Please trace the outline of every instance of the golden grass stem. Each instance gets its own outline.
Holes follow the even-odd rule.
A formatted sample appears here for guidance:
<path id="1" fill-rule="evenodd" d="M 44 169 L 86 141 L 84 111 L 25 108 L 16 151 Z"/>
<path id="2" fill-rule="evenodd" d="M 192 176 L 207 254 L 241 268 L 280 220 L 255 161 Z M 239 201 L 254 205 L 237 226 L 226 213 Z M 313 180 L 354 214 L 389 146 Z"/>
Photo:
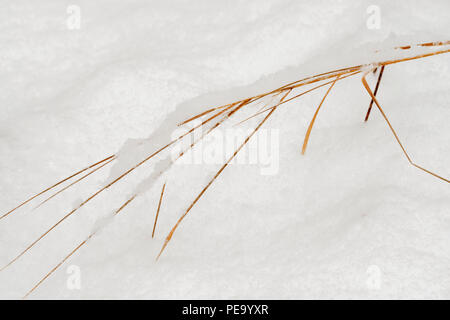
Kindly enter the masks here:
<path id="1" fill-rule="evenodd" d="M 282 105 L 295 99 L 299 97 L 315 90 L 322 87 L 332 83 L 335 81 L 331 80 L 320 85 L 314 87 L 298 94 L 286 100 L 280 102 L 274 106 L 264 109 L 243 120 L 236 124 L 235 125 L 235 126 L 247 121 L 259 115 L 274 109 L 281 105 Z M 357 74 L 362 72 L 360 71 L 356 71 L 341 77 L 340 77 L 338 81 L 339 81 Z"/>
<path id="2" fill-rule="evenodd" d="M 304 155 L 307 147 L 311 132 L 315 122 L 317 116 L 326 98 L 335 84 L 338 80 L 340 76 L 338 75 L 334 81 L 332 83 L 326 92 L 321 101 L 317 109 L 316 110 L 307 130 L 302 148 L 302 155 Z"/>

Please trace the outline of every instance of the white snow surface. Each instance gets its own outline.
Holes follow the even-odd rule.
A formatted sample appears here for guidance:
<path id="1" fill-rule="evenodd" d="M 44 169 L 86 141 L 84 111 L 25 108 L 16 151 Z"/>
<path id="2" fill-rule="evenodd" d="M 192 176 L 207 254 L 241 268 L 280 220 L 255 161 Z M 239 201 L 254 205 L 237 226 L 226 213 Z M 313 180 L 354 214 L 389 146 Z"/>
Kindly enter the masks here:
<path id="1" fill-rule="evenodd" d="M 12 265 L 0 272 L 0 298 L 17 299 L 27 293 L 39 280 L 93 231 L 98 232 L 29 297 L 45 299 L 130 299 L 225 299 L 450 298 L 450 185 L 410 166 L 377 109 L 368 122 L 363 121 L 370 99 L 358 76 L 336 83 L 318 116 L 305 157 L 300 151 L 306 129 L 327 88 L 322 88 L 280 107 L 261 129 L 278 132 L 277 149 L 272 150 L 279 161 L 277 174 L 263 175 L 257 164 L 235 164 L 226 168 L 184 219 L 158 262 L 154 261 L 170 229 L 222 165 L 218 164 L 173 164 L 167 153 L 153 158 L 76 211 Z M 450 40 L 450 1 L 403 1 L 173 0 L 95 0 L 0 0 L 0 215 L 8 211 L 28 197 L 76 171 L 111 154 L 119 154 L 117 160 L 35 210 L 43 195 L 0 221 L 0 268 L 90 195 L 166 143 L 179 122 L 212 107 L 275 89 L 289 82 L 334 69 L 430 51 L 392 50 L 395 46 L 425 42 Z M 410 155 L 418 164 L 449 178 L 450 54 L 442 55 L 387 66 L 377 96 Z M 69 30 L 67 8 L 73 4 L 81 9 L 80 29 Z M 380 7 L 380 29 L 369 29 L 366 25 L 371 4 Z M 167 183 L 154 239 L 150 236 L 163 183 Z M 78 267 L 81 287 L 73 289 L 68 283 L 73 275 L 70 266 Z M 111 214 L 136 192 L 137 197 L 114 218 Z M 262 120 L 261 116 L 239 126 L 250 131 Z M 239 114 L 225 122 L 228 129 L 245 117 Z M 377 76 L 368 75 L 373 87 Z"/>

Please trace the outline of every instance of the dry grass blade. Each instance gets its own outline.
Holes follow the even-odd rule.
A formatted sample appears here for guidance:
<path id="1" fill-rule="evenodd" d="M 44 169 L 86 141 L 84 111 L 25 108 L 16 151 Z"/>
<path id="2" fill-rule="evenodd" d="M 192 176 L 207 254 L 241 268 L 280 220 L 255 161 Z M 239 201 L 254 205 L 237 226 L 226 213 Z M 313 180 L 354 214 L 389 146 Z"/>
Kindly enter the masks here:
<path id="1" fill-rule="evenodd" d="M 167 245 L 171 239 L 175 231 L 179 225 L 189 212 L 212 184 L 220 175 L 223 171 L 229 164 L 239 152 L 248 142 L 251 138 L 267 120 L 273 113 L 277 109 L 275 108 L 269 112 L 266 116 L 257 126 L 244 141 L 235 151 L 233 154 L 208 183 L 197 196 L 184 213 L 179 219 L 171 230 L 166 238 L 164 243 L 156 259 L 157 261 L 165 249 Z M 283 96 L 282 101 L 289 94 L 290 90 Z"/>
<path id="2" fill-rule="evenodd" d="M 53 185 L 38 193 L 31 197 L 14 208 L 1 216 L 0 220 L 6 217 L 16 210 L 28 203 L 37 197 L 43 194 L 59 185 L 72 178 L 80 174 L 85 171 L 94 167 L 114 157 L 116 155 L 112 155 L 108 157 L 95 163 L 71 175 L 61 180 Z"/>
<path id="3" fill-rule="evenodd" d="M 155 218 L 154 223 L 153 229 L 152 232 L 152 238 L 154 238 L 154 237 L 156 226 L 158 219 L 159 214 L 162 201 L 164 192 L 165 190 L 166 183 L 165 182 L 162 188 L 160 197 L 159 201 Z"/>
<path id="4" fill-rule="evenodd" d="M 63 259 L 52 269 L 23 297 L 23 299 L 27 299 L 30 294 L 34 291 L 49 277 L 63 264 L 76 252 L 88 242 L 96 233 L 97 232 L 93 232 L 74 249 Z M 129 204 L 129 203 L 135 199 L 135 195 L 134 195 L 125 202 L 119 209 L 115 211 L 114 216 L 121 212 L 123 208 Z"/>
<path id="5" fill-rule="evenodd" d="M 302 153 L 304 156 L 304 154 L 306 150 L 310 135 L 311 132 L 315 122 L 317 116 L 326 98 L 334 86 L 336 82 L 339 78 L 339 74 L 334 81 L 332 83 L 326 92 L 319 105 L 315 112 L 315 113 L 312 119 L 308 128 L 305 136 L 304 141 L 302 148 Z"/>

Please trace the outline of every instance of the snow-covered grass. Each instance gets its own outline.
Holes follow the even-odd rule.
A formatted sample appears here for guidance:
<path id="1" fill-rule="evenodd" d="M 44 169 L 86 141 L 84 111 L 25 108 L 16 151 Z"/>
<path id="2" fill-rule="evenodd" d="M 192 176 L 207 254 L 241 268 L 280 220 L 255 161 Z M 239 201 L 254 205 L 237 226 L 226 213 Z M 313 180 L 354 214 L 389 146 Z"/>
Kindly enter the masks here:
<path id="1" fill-rule="evenodd" d="M 450 298 L 449 185 L 410 166 L 378 111 L 374 109 L 368 123 L 362 123 L 370 100 L 358 76 L 338 82 L 327 98 L 312 133 L 306 156 L 300 154 L 304 134 L 326 87 L 282 106 L 262 128 L 279 136 L 274 151 L 280 162 L 275 175 L 262 175 L 258 165 L 238 164 L 227 168 L 183 221 L 158 263 L 154 261 L 169 230 L 221 165 L 175 165 L 159 179 L 148 179 L 158 173 L 152 163 L 164 164 L 164 156 L 144 165 L 73 214 L 12 266 L 0 272 L 0 298 L 19 298 L 94 230 L 137 190 L 140 195 L 36 290 L 29 298 L 429 298 Z M 35 192 L 82 167 L 117 152 L 119 160 L 35 210 L 36 201 L 0 221 L 0 263 L 2 267 L 41 234 L 91 194 L 171 136 L 177 122 L 209 108 L 272 89 L 301 78 L 341 67 L 377 61 L 396 54 L 392 46 L 450 39 L 449 1 L 248 1 L 86 1 L 1 1 L 0 6 L 0 104 L 3 112 L 0 118 L 0 214 L 7 211 Z M 449 178 L 449 55 L 436 56 L 386 67 L 378 97 L 414 161 Z M 81 9 L 81 29 L 69 30 L 67 8 L 73 4 Z M 381 29 L 367 29 L 368 6 L 380 7 Z M 150 236 L 163 182 L 168 181 L 154 239 Z M 81 289 L 70 290 L 71 272 L 70 265 L 80 268 Z M 241 124 L 241 128 L 253 128 L 262 117 Z M 243 115 L 228 124 L 230 129 Z M 372 86 L 377 77 L 369 76 Z"/>

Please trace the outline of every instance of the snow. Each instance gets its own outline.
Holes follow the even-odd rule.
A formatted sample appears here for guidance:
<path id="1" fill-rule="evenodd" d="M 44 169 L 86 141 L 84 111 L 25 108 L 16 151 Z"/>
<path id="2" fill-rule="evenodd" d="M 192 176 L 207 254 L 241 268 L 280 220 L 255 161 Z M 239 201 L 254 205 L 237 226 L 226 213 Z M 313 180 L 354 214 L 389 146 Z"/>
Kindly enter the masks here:
<path id="1" fill-rule="evenodd" d="M 13 265 L 0 272 L 0 298 L 21 298 L 52 268 L 93 232 L 99 231 L 32 294 L 29 298 L 136 298 L 140 299 L 255 298 L 450 298 L 449 185 L 409 165 L 378 111 L 374 109 L 368 123 L 362 122 L 370 100 L 358 76 L 337 82 L 324 104 L 311 135 L 306 156 L 300 155 L 304 134 L 326 87 L 281 106 L 261 129 L 259 139 L 268 141 L 267 156 L 278 162 L 275 173 L 265 170 L 267 159 L 256 153 L 256 164 L 242 158 L 224 170 L 182 222 L 159 261 L 154 261 L 170 229 L 222 165 L 213 161 L 201 164 L 178 161 L 169 152 L 157 155 L 87 203 L 58 226 Z M 84 0 L 58 1 L 0 0 L 0 105 L 3 111 L 0 120 L 0 213 L 6 212 L 34 193 L 77 170 L 115 153 L 117 160 L 33 211 L 42 197 L 0 221 L 0 266 L 4 265 L 82 201 L 175 137 L 178 123 L 205 110 L 274 89 L 301 78 L 339 68 L 428 52 L 436 48 L 391 49 L 402 45 L 450 39 L 449 1 L 357 1 L 192 1 Z M 449 55 L 443 55 L 387 66 L 377 96 L 414 161 L 449 178 Z M 263 117 L 233 126 L 263 106 L 256 105 L 224 122 L 217 135 L 242 130 L 249 133 Z M 368 6 L 380 7 L 380 29 L 367 28 Z M 68 29 L 69 5 L 81 9 L 80 29 Z M 71 264 L 80 267 L 81 289 L 68 288 Z M 150 236 L 163 183 L 167 183 L 154 239 Z M 220 142 L 203 139 L 196 150 L 210 150 Z M 114 218 L 111 214 L 134 194 L 139 195 Z M 241 151 L 249 157 L 262 148 L 257 142 Z M 377 77 L 368 75 L 371 86 Z"/>

